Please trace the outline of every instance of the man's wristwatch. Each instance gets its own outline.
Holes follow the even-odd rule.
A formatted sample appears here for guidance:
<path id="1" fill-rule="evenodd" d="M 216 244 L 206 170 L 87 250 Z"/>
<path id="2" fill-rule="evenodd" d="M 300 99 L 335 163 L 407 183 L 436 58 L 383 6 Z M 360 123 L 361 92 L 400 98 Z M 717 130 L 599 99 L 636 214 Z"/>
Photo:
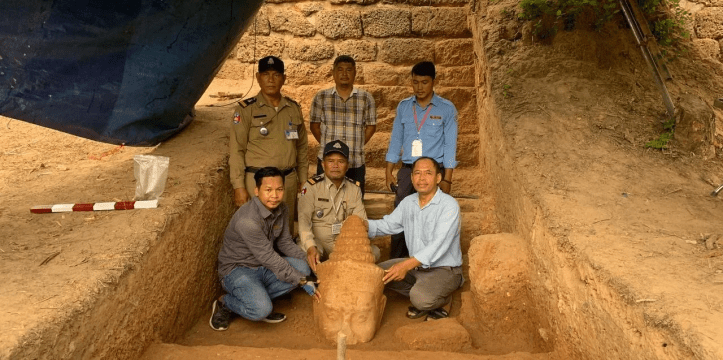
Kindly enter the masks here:
<path id="1" fill-rule="evenodd" d="M 308 281 L 306 277 L 301 277 L 299 282 L 299 286 L 305 286 Z"/>

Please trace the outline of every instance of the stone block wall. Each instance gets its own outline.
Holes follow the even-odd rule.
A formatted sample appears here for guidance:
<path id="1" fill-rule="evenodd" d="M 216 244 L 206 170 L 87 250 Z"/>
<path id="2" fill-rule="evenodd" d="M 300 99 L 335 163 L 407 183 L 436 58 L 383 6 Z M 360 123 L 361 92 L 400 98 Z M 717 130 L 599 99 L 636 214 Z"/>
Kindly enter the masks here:
<path id="1" fill-rule="evenodd" d="M 679 6 L 691 13 L 691 20 L 687 29 L 691 34 L 694 52 L 697 60 L 715 67 L 718 73 L 723 67 L 723 56 L 722 52 L 723 44 L 723 0 L 682 0 Z M 706 103 L 701 107 L 690 103 L 689 98 L 684 96 L 678 101 L 688 106 L 687 112 L 692 113 L 703 111 L 704 117 L 695 120 L 694 127 L 685 129 L 685 133 L 676 133 L 676 138 L 684 150 L 699 154 L 706 158 L 713 156 L 723 148 L 723 113 L 717 108 L 712 108 L 708 105 L 713 104 L 714 98 L 706 99 Z M 687 119 L 679 119 L 684 125 Z M 707 115 L 713 111 L 712 117 Z"/>
<path id="2" fill-rule="evenodd" d="M 342 0 L 320 1 L 267 0 L 216 77 L 238 79 L 251 77 L 255 73 L 257 59 L 270 55 L 279 56 L 286 64 L 287 83 L 282 91 L 301 103 L 307 123 L 311 100 L 318 90 L 333 86 L 331 71 L 334 58 L 339 55 L 351 55 L 357 62 L 357 85 L 371 92 L 376 100 L 378 118 L 377 132 L 367 146 L 367 166 L 382 168 L 398 101 L 412 95 L 410 69 L 418 61 L 432 60 L 437 66 L 436 92 L 454 102 L 459 112 L 459 133 L 457 157 L 461 168 L 478 166 L 477 136 L 478 132 L 473 41 L 468 20 L 468 0 Z M 310 161 L 315 157 L 318 144 L 310 137 Z"/>

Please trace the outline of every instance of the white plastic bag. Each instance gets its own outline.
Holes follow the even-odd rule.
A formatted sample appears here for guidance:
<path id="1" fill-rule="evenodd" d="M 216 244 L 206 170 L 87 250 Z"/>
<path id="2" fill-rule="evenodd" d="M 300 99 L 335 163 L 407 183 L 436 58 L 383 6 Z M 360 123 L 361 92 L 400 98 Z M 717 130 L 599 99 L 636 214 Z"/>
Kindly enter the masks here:
<path id="1" fill-rule="evenodd" d="M 137 182 L 135 196 L 135 201 L 148 200 L 153 200 L 158 199 L 164 190 L 168 174 L 169 158 L 164 156 L 142 155 L 134 155 L 134 176 Z"/>

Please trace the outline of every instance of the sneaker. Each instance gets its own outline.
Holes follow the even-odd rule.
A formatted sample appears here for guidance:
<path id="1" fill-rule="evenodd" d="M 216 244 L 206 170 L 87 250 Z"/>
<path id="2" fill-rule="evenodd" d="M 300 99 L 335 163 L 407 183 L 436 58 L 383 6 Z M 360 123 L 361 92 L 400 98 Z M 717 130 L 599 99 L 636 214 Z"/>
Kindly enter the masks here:
<path id="1" fill-rule="evenodd" d="M 286 315 L 282 313 L 276 312 L 272 312 L 272 313 L 262 320 L 263 321 L 267 323 L 278 323 L 282 322 L 286 319 Z"/>
<path id="2" fill-rule="evenodd" d="M 212 306 L 212 315 L 209 321 L 210 327 L 214 330 L 218 331 L 222 331 L 227 330 L 232 317 L 232 311 L 225 307 L 224 303 L 217 300 L 215 300 Z"/>

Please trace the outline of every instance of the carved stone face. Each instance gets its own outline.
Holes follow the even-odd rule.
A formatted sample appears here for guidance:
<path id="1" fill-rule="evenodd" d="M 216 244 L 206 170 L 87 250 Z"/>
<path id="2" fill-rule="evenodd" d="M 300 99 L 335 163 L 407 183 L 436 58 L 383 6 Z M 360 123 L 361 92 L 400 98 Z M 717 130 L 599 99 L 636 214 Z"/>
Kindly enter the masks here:
<path id="1" fill-rule="evenodd" d="M 320 291 L 323 295 L 321 303 L 314 303 L 314 309 L 317 325 L 327 339 L 336 340 L 338 332 L 342 331 L 347 334 L 347 344 L 370 341 L 381 324 L 381 320 L 386 302 L 386 298 L 377 286 L 370 281 L 362 282 L 360 278 L 369 278 L 369 274 L 374 275 L 378 272 L 380 281 L 383 276 L 383 271 L 377 272 L 378 267 L 372 264 L 355 263 L 349 259 L 332 264 L 328 262 L 319 265 Z M 323 265 L 328 263 L 333 266 L 325 266 L 329 270 L 337 273 L 328 277 L 329 283 L 322 281 Z M 360 272 L 368 272 L 366 276 L 356 277 Z M 341 283 L 343 278 L 350 280 L 345 284 Z"/>
<path id="2" fill-rule="evenodd" d="M 345 221 L 334 251 L 329 260 L 317 266 L 317 273 L 320 283 L 319 290 L 322 295 L 321 303 L 314 302 L 314 315 L 317 326 L 327 339 L 336 341 L 338 333 L 343 331 L 347 336 L 347 345 L 370 341 L 380 325 L 386 301 L 383 291 L 384 286 L 382 280 L 384 271 L 373 263 L 373 259 L 362 221 L 355 215 Z"/>

